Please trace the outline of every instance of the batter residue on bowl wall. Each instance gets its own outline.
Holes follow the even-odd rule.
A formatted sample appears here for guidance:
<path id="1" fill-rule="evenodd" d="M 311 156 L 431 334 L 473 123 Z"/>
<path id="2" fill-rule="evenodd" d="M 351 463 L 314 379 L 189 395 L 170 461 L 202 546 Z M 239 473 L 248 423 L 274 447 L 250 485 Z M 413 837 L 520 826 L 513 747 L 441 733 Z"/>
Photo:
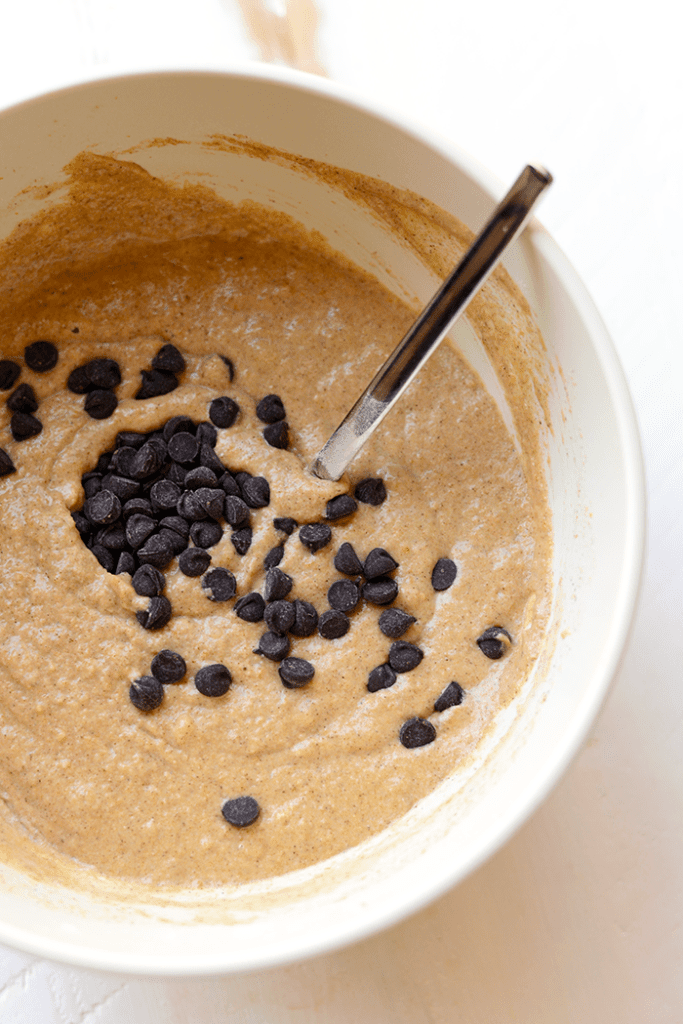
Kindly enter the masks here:
<path id="1" fill-rule="evenodd" d="M 501 708 L 510 702 L 538 656 L 548 611 L 549 521 L 531 428 L 524 434 L 525 395 L 508 390 L 525 442 L 524 464 L 482 384 L 450 345 L 443 344 L 385 426 L 357 458 L 349 478 L 335 485 L 312 479 L 304 468 L 413 319 L 414 312 L 286 217 L 250 204 L 231 206 L 203 187 L 166 184 L 132 163 L 87 154 L 72 162 L 70 198 L 13 232 L 1 252 L 2 357 L 22 365 L 20 381 L 35 388 L 43 431 L 27 441 L 12 441 L 4 401 L 0 411 L 0 440 L 18 469 L 0 481 L 3 585 L 0 594 L 0 777 L 3 859 L 29 864 L 31 847 L 53 852 L 57 860 L 135 882 L 197 887 L 253 881 L 304 867 L 360 843 L 405 813 L 471 754 Z M 132 590 L 130 576 L 108 573 L 81 541 L 70 512 L 83 505 L 82 477 L 122 431 L 151 431 L 176 414 L 206 421 L 211 400 L 229 395 L 241 408 L 235 425 L 219 431 L 215 452 L 228 468 L 266 477 L 270 485 L 270 505 L 252 511 L 253 540 L 246 555 L 237 554 L 228 529 L 210 552 L 212 563 L 235 573 L 238 597 L 264 588 L 264 555 L 283 540 L 272 519 L 291 516 L 300 524 L 324 521 L 326 502 L 368 476 L 384 479 L 388 500 L 332 525 L 331 544 L 312 554 L 293 532 L 279 567 L 295 581 L 289 598 L 310 601 L 322 614 L 330 585 L 341 577 L 332 559 L 345 541 L 363 558 L 375 547 L 386 548 L 399 564 L 397 605 L 417 619 L 403 637 L 424 651 L 423 661 L 386 690 L 367 692 L 369 670 L 385 662 L 391 642 L 377 627 L 381 608 L 364 601 L 341 639 L 294 638 L 291 653 L 315 665 L 315 677 L 302 689 L 285 689 L 275 663 L 253 653 L 266 626 L 237 618 L 233 602 L 210 602 L 200 580 L 181 574 L 175 559 L 165 576 L 174 616 L 158 633 L 142 629 L 134 614 L 148 604 Z M 116 411 L 108 419 L 92 420 L 65 384 L 71 371 L 96 356 L 116 359 L 123 371 Z M 142 713 L 129 701 L 128 689 L 162 648 L 180 652 L 189 666 L 185 682 L 167 687 L 160 708 Z M 142 371 L 166 341 L 180 348 L 188 364 L 176 391 L 136 401 Z M 286 452 L 265 443 L 255 403 L 274 392 L 285 404 L 292 442 Z M 215 662 L 229 667 L 234 683 L 221 698 L 204 697 L 192 683 L 198 668 Z M 245 793 L 257 798 L 262 815 L 246 829 L 232 828 L 220 814 L 223 801 Z M 501 363 L 519 328 L 507 338 L 491 295 L 472 310 L 473 321 L 484 334 L 498 328 Z M 23 364 L 24 346 L 48 338 L 59 347 L 59 364 L 48 373 L 34 373 Z M 429 719 L 436 728 L 436 741 L 412 750 L 400 745 L 399 728 L 413 715 Z M 487 659 L 474 641 L 494 623 L 509 629 L 514 644 L 499 662 Z M 432 568 L 442 556 L 456 561 L 457 581 L 441 594 L 431 587 Z M 463 703 L 437 714 L 433 703 L 453 679 L 466 691 Z M 233 382 L 220 355 L 235 363 Z"/>

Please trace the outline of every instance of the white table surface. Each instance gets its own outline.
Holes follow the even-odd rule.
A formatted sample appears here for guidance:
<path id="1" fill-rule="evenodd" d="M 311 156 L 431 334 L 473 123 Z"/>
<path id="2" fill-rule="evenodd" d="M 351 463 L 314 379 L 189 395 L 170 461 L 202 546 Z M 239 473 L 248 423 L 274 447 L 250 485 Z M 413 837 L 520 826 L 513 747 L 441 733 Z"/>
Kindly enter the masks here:
<path id="1" fill-rule="evenodd" d="M 237 978 L 202 980 L 143 980 L 70 969 L 0 948 L 0 1023 L 16 1024 L 338 1024 L 680 1024 L 683 1018 L 683 678 L 680 653 L 683 633 L 683 246 L 683 76 L 677 8 L 670 0 L 582 0 L 560 5 L 541 0 L 459 2 L 455 0 L 102 0 L 3 0 L 0 107 L 69 81 L 124 69 L 221 66 L 248 59 L 287 61 L 324 73 L 440 131 L 476 157 L 507 184 L 529 159 L 546 163 L 557 179 L 539 214 L 583 278 L 611 331 L 630 384 L 642 432 L 649 502 L 648 558 L 640 606 L 622 669 L 584 748 L 554 793 L 510 842 L 484 866 L 432 906 L 374 938 L 306 963 Z"/>

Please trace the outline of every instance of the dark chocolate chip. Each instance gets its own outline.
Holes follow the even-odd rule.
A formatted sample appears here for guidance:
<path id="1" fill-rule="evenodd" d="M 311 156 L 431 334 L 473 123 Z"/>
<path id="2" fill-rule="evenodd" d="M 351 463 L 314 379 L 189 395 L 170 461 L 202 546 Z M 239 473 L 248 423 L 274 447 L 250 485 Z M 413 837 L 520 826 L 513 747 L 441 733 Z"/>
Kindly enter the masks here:
<path id="1" fill-rule="evenodd" d="M 116 567 L 115 574 L 118 575 L 125 573 L 129 573 L 132 577 L 135 572 L 137 563 L 133 555 L 127 551 L 122 551 L 117 562 Z"/>
<path id="2" fill-rule="evenodd" d="M 234 608 L 236 614 L 243 620 L 249 622 L 257 622 L 262 620 L 264 616 L 265 606 L 265 602 L 262 596 L 255 591 L 244 596 L 237 601 Z"/>
<path id="3" fill-rule="evenodd" d="M 209 409 L 209 417 L 212 423 L 216 426 L 223 429 L 231 427 L 236 420 L 240 410 L 238 404 L 232 399 L 227 396 L 223 396 L 213 400 L 210 404 Z"/>
<path id="4" fill-rule="evenodd" d="M 206 549 L 210 548 L 218 544 L 223 535 L 223 530 L 220 524 L 212 520 L 203 520 L 205 521 L 194 522 L 190 528 L 189 535 L 196 547 Z"/>
<path id="5" fill-rule="evenodd" d="M 292 578 L 277 567 L 267 570 L 264 591 L 264 597 L 266 601 L 271 601 L 282 600 L 288 595 L 292 588 L 293 582 Z"/>
<path id="6" fill-rule="evenodd" d="M 266 507 L 270 502 L 270 488 L 267 480 L 261 476 L 256 476 L 242 482 L 239 481 L 243 499 L 250 508 L 259 508 Z"/>
<path id="7" fill-rule="evenodd" d="M 279 565 L 284 555 L 284 546 L 275 546 L 269 550 L 264 559 L 264 566 L 266 570 L 275 567 Z"/>
<path id="8" fill-rule="evenodd" d="M 181 487 L 184 487 L 184 482 L 188 471 L 186 467 L 184 467 L 177 463 L 172 462 L 165 467 L 165 474 L 166 478 L 177 484 Z"/>
<path id="9" fill-rule="evenodd" d="M 102 489 L 102 477 L 96 473 L 92 473 L 88 474 L 84 474 L 81 480 L 86 499 L 92 497 Z M 112 488 L 108 488 L 107 489 L 112 490 Z"/>
<path id="10" fill-rule="evenodd" d="M 124 460 L 122 453 L 127 452 L 126 448 L 119 449 L 116 454 L 116 466 L 121 469 L 122 475 L 138 480 L 144 480 L 156 474 L 163 466 L 165 455 L 158 446 L 148 441 L 137 451 L 131 461 L 129 472 L 124 471 L 121 464 Z"/>
<path id="11" fill-rule="evenodd" d="M 219 486 L 224 490 L 227 495 L 237 497 L 241 497 L 241 492 L 237 481 L 229 471 L 225 471 L 219 478 Z"/>
<path id="12" fill-rule="evenodd" d="M 120 475 L 130 479 L 135 468 L 139 449 L 126 445 L 115 450 L 110 463 L 110 469 Z"/>
<path id="13" fill-rule="evenodd" d="M 159 530 L 169 530 L 176 533 L 186 541 L 191 535 L 191 528 L 189 523 L 181 517 L 176 515 L 165 517 L 159 521 Z M 204 545 L 196 545 L 199 546 L 206 546 Z"/>
<path id="14" fill-rule="evenodd" d="M 167 371 L 174 374 L 181 373 L 186 369 L 186 363 L 184 357 L 178 349 L 173 345 L 169 343 L 162 346 L 152 360 L 151 366 L 155 370 Z"/>
<path id="15" fill-rule="evenodd" d="M 381 632 L 388 637 L 396 639 L 402 636 L 412 624 L 416 622 L 415 617 L 398 608 L 392 608 L 386 610 L 380 615 L 378 624 Z"/>
<path id="16" fill-rule="evenodd" d="M 344 636 L 348 631 L 350 627 L 350 619 L 342 612 L 333 609 L 323 612 L 320 616 L 318 622 L 318 630 L 320 635 L 326 639 L 335 639 Z"/>
<path id="17" fill-rule="evenodd" d="M 207 444 L 211 449 L 215 448 L 217 441 L 218 433 L 214 425 L 205 421 L 201 421 L 197 427 L 196 436 L 200 446 Z"/>
<path id="18" fill-rule="evenodd" d="M 234 365 L 231 359 L 226 356 L 221 355 L 220 357 L 227 369 L 230 382 L 234 381 L 235 372 Z"/>
<path id="19" fill-rule="evenodd" d="M 174 556 L 174 546 L 173 539 L 167 535 L 172 531 L 166 531 L 152 536 L 136 551 L 138 560 L 142 564 L 150 564 L 157 568 L 162 569 L 166 568 L 172 560 Z"/>
<path id="20" fill-rule="evenodd" d="M 127 540 L 124 528 L 122 523 L 118 522 L 105 527 L 98 532 L 96 542 L 114 551 L 122 551 L 127 546 Z"/>
<path id="21" fill-rule="evenodd" d="M 104 452 L 99 457 L 96 464 L 95 471 L 103 474 L 108 472 L 113 455 L 113 452 Z"/>
<path id="22" fill-rule="evenodd" d="M 294 621 L 289 631 L 293 636 L 300 637 L 306 637 L 310 636 L 315 632 L 318 622 L 318 615 L 313 605 L 306 601 L 297 599 L 293 602 L 294 614 Z"/>
<path id="23" fill-rule="evenodd" d="M 106 490 L 101 490 L 86 501 L 83 510 L 85 515 L 90 521 L 99 525 L 107 525 L 118 519 L 121 514 L 121 504 L 120 500 L 113 492 Z"/>
<path id="24" fill-rule="evenodd" d="M 42 431 L 43 427 L 42 423 L 31 414 L 17 412 L 12 415 L 10 422 L 10 428 L 14 441 L 23 441 L 38 435 Z"/>
<path id="25" fill-rule="evenodd" d="M 0 478 L 16 472 L 16 468 L 10 456 L 4 449 L 0 448 Z"/>
<path id="26" fill-rule="evenodd" d="M 501 626 L 493 626 L 486 629 L 476 641 L 480 649 L 490 660 L 499 660 L 512 642 L 512 638 L 509 632 Z"/>
<path id="27" fill-rule="evenodd" d="M 398 585 L 395 580 L 388 577 L 379 577 L 365 583 L 362 588 L 362 592 L 363 598 L 372 604 L 382 606 L 390 603 L 395 599 L 398 594 Z"/>
<path id="28" fill-rule="evenodd" d="M 199 466 L 186 472 L 184 478 L 184 487 L 189 490 L 196 490 L 200 487 L 216 488 L 218 484 L 217 478 L 215 472 L 204 466 Z"/>
<path id="29" fill-rule="evenodd" d="M 211 556 L 205 549 L 194 547 L 190 547 L 180 554 L 178 561 L 179 567 L 182 573 L 189 577 L 198 577 L 204 574 L 211 562 Z"/>
<path id="30" fill-rule="evenodd" d="M 264 616 L 266 624 L 272 632 L 282 635 L 289 631 L 294 622 L 295 616 L 295 611 L 292 603 L 286 600 L 276 600 L 266 606 Z"/>
<path id="31" fill-rule="evenodd" d="M 459 683 L 452 680 L 434 703 L 434 711 L 441 712 L 451 707 L 460 705 L 463 701 L 465 692 Z"/>
<path id="32" fill-rule="evenodd" d="M 118 496 L 122 503 L 126 503 L 137 495 L 140 490 L 140 484 L 137 482 L 116 474 L 107 474 L 106 478 L 102 482 L 102 486 L 111 491 Z"/>
<path id="33" fill-rule="evenodd" d="M 366 478 L 357 484 L 354 491 L 354 495 L 358 501 L 374 506 L 378 506 L 383 503 L 387 496 L 386 488 L 383 481 L 379 478 Z"/>
<path id="34" fill-rule="evenodd" d="M 423 659 L 424 655 L 423 651 L 415 645 L 407 641 L 397 640 L 391 646 L 389 654 L 389 663 L 394 671 L 398 673 L 402 673 L 410 671 L 417 667 Z"/>
<path id="35" fill-rule="evenodd" d="M 85 400 L 84 407 L 85 412 L 92 418 L 98 420 L 102 420 L 110 417 L 118 406 L 118 399 L 112 391 L 104 390 L 94 390 L 89 392 Z"/>
<path id="36" fill-rule="evenodd" d="M 141 513 L 135 513 L 127 518 L 126 523 L 126 535 L 129 546 L 135 550 L 141 547 L 154 532 L 156 529 L 156 521 L 149 516 Z M 86 507 L 86 515 L 90 516 Z M 90 499 L 91 502 L 96 499 Z"/>
<path id="37" fill-rule="evenodd" d="M 289 445 L 289 434 L 287 422 L 283 420 L 266 426 L 263 431 L 263 437 L 269 445 L 277 449 L 286 450 Z"/>
<path id="38" fill-rule="evenodd" d="M 330 542 L 332 534 L 330 527 L 322 523 L 315 523 L 302 526 L 299 531 L 299 538 L 302 544 L 312 552 L 316 552 L 324 547 Z"/>
<path id="39" fill-rule="evenodd" d="M 104 358 L 96 358 L 87 363 L 84 368 L 91 385 L 95 388 L 106 390 L 112 389 L 118 386 L 121 382 L 121 374 L 119 364 L 115 360 Z"/>
<path id="40" fill-rule="evenodd" d="M 133 588 L 138 595 L 150 597 L 159 596 L 163 591 L 165 584 L 165 577 L 160 571 L 150 564 L 143 564 L 135 572 L 132 579 L 132 584 Z"/>
<path id="41" fill-rule="evenodd" d="M 228 569 L 221 567 L 217 567 L 209 572 L 203 577 L 201 585 L 204 590 L 209 591 L 206 595 L 211 601 L 218 602 L 224 602 L 232 599 L 236 593 L 236 581 L 234 575 Z"/>
<path id="42" fill-rule="evenodd" d="M 209 442 L 203 441 L 200 445 L 199 461 L 201 465 L 213 471 L 220 480 L 225 471 L 225 468 L 213 449 Z"/>
<path id="43" fill-rule="evenodd" d="M 0 390 L 8 390 L 13 387 L 20 375 L 21 371 L 21 367 L 12 361 L 8 360 L 0 360 Z"/>
<path id="44" fill-rule="evenodd" d="M 225 502 L 228 500 L 222 489 L 202 487 L 193 492 L 196 498 L 204 509 L 207 515 L 216 520 L 223 518 L 225 506 Z"/>
<path id="45" fill-rule="evenodd" d="M 388 663 L 376 667 L 369 673 L 367 685 L 368 692 L 376 692 L 382 689 L 390 688 L 396 682 L 397 676 L 395 672 Z"/>
<path id="46" fill-rule="evenodd" d="M 398 568 L 398 564 L 392 556 L 383 548 L 377 547 L 370 551 L 365 560 L 363 569 L 363 573 L 368 580 L 389 574 Z"/>
<path id="47" fill-rule="evenodd" d="M 222 664 L 218 663 L 208 665 L 201 668 L 197 671 L 194 681 L 197 690 L 206 697 L 219 697 L 227 693 L 232 681 L 232 677 L 230 672 L 227 667 Z"/>
<path id="48" fill-rule="evenodd" d="M 231 532 L 231 540 L 237 554 L 242 556 L 246 554 L 250 547 L 252 542 L 252 529 L 248 527 Z"/>
<path id="49" fill-rule="evenodd" d="M 334 565 L 337 570 L 349 576 L 355 576 L 362 575 L 363 571 L 363 566 L 350 543 L 346 542 L 342 544 L 334 558 Z"/>
<path id="50" fill-rule="evenodd" d="M 152 509 L 151 504 L 147 499 L 139 497 L 135 497 L 125 502 L 122 511 L 122 517 L 125 522 L 135 514 L 140 514 L 152 518 Z"/>
<path id="51" fill-rule="evenodd" d="M 183 464 L 190 464 L 196 459 L 199 453 L 199 443 L 194 435 L 185 431 L 181 431 L 172 435 L 168 442 L 168 454 L 173 461 Z"/>
<path id="52" fill-rule="evenodd" d="M 35 372 L 45 372 L 54 368 L 58 361 L 58 351 L 56 346 L 52 342 L 40 340 L 29 344 L 24 351 L 24 358 L 27 366 Z"/>
<path id="53" fill-rule="evenodd" d="M 278 662 L 283 660 L 289 654 L 290 646 L 290 640 L 285 636 L 269 631 L 261 636 L 258 647 L 254 649 L 253 653 L 264 656 L 270 660 Z"/>
<path id="54" fill-rule="evenodd" d="M 67 381 L 67 386 L 68 390 L 75 394 L 87 394 L 93 387 L 88 374 L 87 363 L 73 369 L 69 375 Z"/>
<path id="55" fill-rule="evenodd" d="M 359 602 L 361 597 L 361 589 L 357 582 L 350 580 L 338 580 L 332 584 L 328 591 L 328 601 L 332 609 L 347 613 L 355 609 Z"/>
<path id="56" fill-rule="evenodd" d="M 137 450 L 143 446 L 147 439 L 147 435 L 143 433 L 132 431 L 121 431 L 116 435 L 115 444 L 115 449 L 119 449 L 123 447 L 130 447 Z"/>
<path id="57" fill-rule="evenodd" d="M 115 554 L 101 544 L 94 544 L 91 550 L 97 559 L 100 565 L 108 572 L 114 574 L 117 560 Z"/>
<path id="58" fill-rule="evenodd" d="M 153 659 L 151 665 L 151 671 L 153 676 L 163 684 L 174 684 L 180 682 L 185 676 L 187 669 L 186 663 L 180 654 L 168 649 L 163 649 Z"/>
<path id="59" fill-rule="evenodd" d="M 92 525 L 83 513 L 82 511 L 73 511 L 71 515 L 79 534 L 82 538 L 86 538 L 92 531 Z"/>
<path id="60" fill-rule="evenodd" d="M 279 396 L 272 394 L 260 400 L 256 407 L 256 414 L 260 421 L 267 424 L 272 424 L 284 420 L 286 416 L 284 406 Z"/>
<path id="61" fill-rule="evenodd" d="M 22 383 L 11 393 L 6 402 L 7 408 L 13 412 L 30 413 L 34 413 L 38 408 L 38 402 L 33 387 L 26 383 Z"/>
<path id="62" fill-rule="evenodd" d="M 436 731 L 434 726 L 428 720 L 417 717 L 413 717 L 405 722 L 401 727 L 399 734 L 399 739 L 403 746 L 410 749 L 426 745 L 434 741 L 436 737 Z"/>
<path id="63" fill-rule="evenodd" d="M 138 710 L 145 711 L 150 711 L 155 709 L 161 705 L 164 697 L 164 690 L 160 681 L 153 676 L 144 676 L 135 680 L 131 685 L 129 691 L 129 696 L 131 701 Z"/>
<path id="64" fill-rule="evenodd" d="M 250 518 L 249 508 L 241 498 L 226 493 L 223 500 L 224 516 L 227 522 L 233 527 L 240 527 L 248 523 Z"/>
<path id="65" fill-rule="evenodd" d="M 206 507 L 198 495 L 201 488 L 196 491 L 184 491 L 181 495 L 176 507 L 179 516 L 191 522 L 198 521 L 206 518 L 207 514 Z"/>
<path id="66" fill-rule="evenodd" d="M 295 657 L 287 657 L 282 662 L 278 670 L 280 676 L 283 684 L 286 688 L 301 688 L 310 682 L 314 675 L 314 666 L 306 660 Z"/>
<path id="67" fill-rule="evenodd" d="M 347 517 L 355 513 L 358 507 L 356 500 L 350 494 L 341 494 L 327 502 L 325 516 L 327 520 L 334 521 Z"/>
<path id="68" fill-rule="evenodd" d="M 444 591 L 452 585 L 456 578 L 457 572 L 457 568 L 454 562 L 448 558 L 440 558 L 435 565 L 432 571 L 431 578 L 432 587 L 436 591 Z"/>
<path id="69" fill-rule="evenodd" d="M 141 626 L 148 630 L 155 630 L 160 629 L 166 626 L 170 620 L 172 615 L 172 607 L 170 602 L 165 596 L 155 596 L 150 599 L 147 611 L 136 611 L 136 617 Z"/>
<path id="70" fill-rule="evenodd" d="M 277 517 L 272 520 L 275 528 L 275 529 L 288 535 L 291 535 L 296 529 L 298 525 L 297 521 L 290 517 Z"/>
<path id="71" fill-rule="evenodd" d="M 162 429 L 162 435 L 167 444 L 173 435 L 179 432 L 186 432 L 194 435 L 196 430 L 194 422 L 191 418 L 185 415 L 178 415 L 167 420 Z"/>
<path id="72" fill-rule="evenodd" d="M 180 487 L 172 481 L 165 478 L 154 483 L 150 489 L 149 496 L 154 512 L 160 512 L 175 511 L 178 502 L 182 493 Z"/>
<path id="73" fill-rule="evenodd" d="M 221 808 L 222 814 L 226 821 L 232 825 L 239 828 L 245 827 L 251 825 L 258 817 L 260 813 L 260 809 L 257 802 L 253 797 L 247 796 L 241 796 L 225 801 Z"/>
<path id="74" fill-rule="evenodd" d="M 173 374 L 166 371 L 154 369 L 150 371 L 145 370 L 141 371 L 142 384 L 135 396 L 135 400 L 143 400 L 163 395 L 169 393 L 178 387 L 179 382 Z"/>

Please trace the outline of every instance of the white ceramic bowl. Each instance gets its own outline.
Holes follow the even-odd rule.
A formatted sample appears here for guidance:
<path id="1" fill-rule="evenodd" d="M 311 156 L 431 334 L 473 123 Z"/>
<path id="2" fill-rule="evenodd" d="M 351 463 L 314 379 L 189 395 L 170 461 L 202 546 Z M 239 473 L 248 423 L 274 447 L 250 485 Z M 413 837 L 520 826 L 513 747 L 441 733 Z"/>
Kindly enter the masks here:
<path id="1" fill-rule="evenodd" d="M 0 868 L 0 941 L 45 957 L 98 968 L 147 974 L 206 974 L 271 966 L 334 948 L 396 921 L 452 886 L 500 846 L 545 797 L 579 747 L 615 673 L 635 608 L 643 550 L 644 502 L 639 444 L 631 405 L 618 360 L 598 314 L 571 266 L 538 222 L 533 222 L 504 263 L 533 308 L 547 345 L 551 431 L 547 436 L 548 476 L 554 536 L 552 643 L 522 702 L 507 714 L 470 778 L 448 780 L 387 832 L 316 867 L 238 891 L 153 899 L 142 905 L 116 899 L 115 889 L 96 897 L 35 881 L 6 866 Z M 104 80 L 59 91 L 1 113 L 0 238 L 47 201 L 24 189 L 59 179 L 64 165 L 80 151 L 120 152 L 147 138 L 175 138 L 198 143 L 212 134 L 243 135 L 270 146 L 366 174 L 426 197 L 477 230 L 505 189 L 455 147 L 366 104 L 331 82 L 280 69 L 254 66 L 230 73 L 161 73 Z M 159 174 L 209 172 L 209 182 L 230 200 L 246 195 L 269 202 L 317 228 L 360 265 L 387 264 L 395 273 L 393 284 L 427 300 L 436 282 L 366 215 L 319 183 L 289 168 L 243 154 L 211 154 L 197 145 L 158 147 L 132 157 Z M 470 337 L 468 359 L 486 367 Z"/>

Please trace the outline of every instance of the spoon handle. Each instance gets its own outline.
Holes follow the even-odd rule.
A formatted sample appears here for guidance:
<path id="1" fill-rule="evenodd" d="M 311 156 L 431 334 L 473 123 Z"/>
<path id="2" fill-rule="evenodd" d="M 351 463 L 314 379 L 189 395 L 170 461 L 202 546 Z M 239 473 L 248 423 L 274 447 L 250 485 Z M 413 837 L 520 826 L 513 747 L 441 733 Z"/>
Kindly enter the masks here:
<path id="1" fill-rule="evenodd" d="M 460 262 L 431 300 L 342 422 L 317 455 L 310 468 L 315 475 L 323 479 L 337 480 L 375 429 L 397 401 L 495 267 L 506 248 L 522 230 L 537 199 L 552 180 L 551 174 L 543 168 L 528 165 L 522 172 Z"/>

